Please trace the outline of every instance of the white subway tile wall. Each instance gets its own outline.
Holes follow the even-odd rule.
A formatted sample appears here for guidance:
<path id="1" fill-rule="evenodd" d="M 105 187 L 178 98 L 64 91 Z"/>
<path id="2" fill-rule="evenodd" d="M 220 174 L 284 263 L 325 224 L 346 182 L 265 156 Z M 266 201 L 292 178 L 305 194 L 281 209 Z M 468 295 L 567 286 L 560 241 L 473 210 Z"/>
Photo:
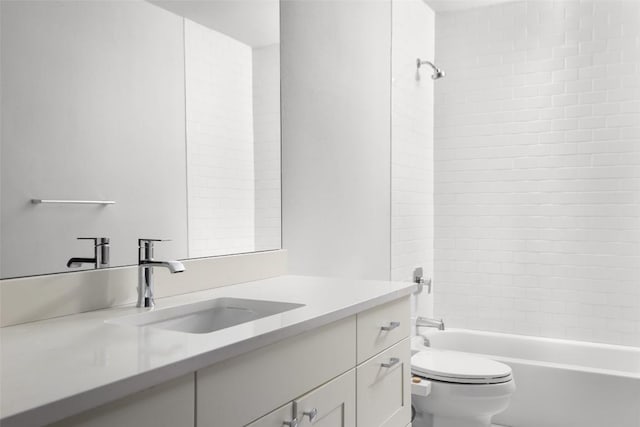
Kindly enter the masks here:
<path id="1" fill-rule="evenodd" d="M 522 1 L 436 15 L 436 60 L 448 76 L 436 83 L 435 138 L 435 310 L 450 326 L 628 345 L 640 346 L 640 1 Z"/>
<path id="2" fill-rule="evenodd" d="M 392 141 L 391 172 L 392 176 L 391 279 L 399 281 L 411 281 L 415 267 L 422 267 L 429 278 L 433 271 L 433 127 L 434 85 L 429 67 L 421 69 L 418 77 L 416 62 L 418 57 L 432 61 L 435 53 L 435 14 L 423 1 L 419 0 L 393 1 L 392 71 Z M 426 298 L 421 305 L 421 315 L 427 315 Z"/>
<path id="3" fill-rule="evenodd" d="M 255 196 L 255 251 L 268 250 L 281 248 L 281 214 L 280 143 L 281 139 L 280 122 L 280 44 L 274 44 L 266 46 L 253 48 L 253 102 Z"/>
<path id="4" fill-rule="evenodd" d="M 252 67 L 252 50 L 250 46 L 201 25 L 185 19 L 185 55 L 187 154 L 189 239 L 189 257 L 199 257 L 253 251 L 254 245 L 255 198 L 253 128 Z"/>

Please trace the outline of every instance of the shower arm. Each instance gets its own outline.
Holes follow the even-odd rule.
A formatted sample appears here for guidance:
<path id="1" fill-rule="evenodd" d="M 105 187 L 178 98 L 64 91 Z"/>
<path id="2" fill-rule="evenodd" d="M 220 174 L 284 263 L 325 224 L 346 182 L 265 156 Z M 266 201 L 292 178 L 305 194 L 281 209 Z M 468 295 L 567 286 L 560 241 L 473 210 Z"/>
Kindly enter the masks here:
<path id="1" fill-rule="evenodd" d="M 422 60 L 418 57 L 416 60 L 417 69 L 419 70 L 422 65 L 428 65 L 432 68 L 433 72 L 432 76 L 431 76 L 433 80 L 439 79 L 445 76 L 445 72 L 439 68 L 433 63 L 430 61 L 426 60 Z"/>
<path id="2" fill-rule="evenodd" d="M 416 59 L 417 68 L 419 68 L 423 65 L 429 65 L 435 71 L 439 69 L 431 62 L 427 60 L 422 60 L 419 58 Z"/>

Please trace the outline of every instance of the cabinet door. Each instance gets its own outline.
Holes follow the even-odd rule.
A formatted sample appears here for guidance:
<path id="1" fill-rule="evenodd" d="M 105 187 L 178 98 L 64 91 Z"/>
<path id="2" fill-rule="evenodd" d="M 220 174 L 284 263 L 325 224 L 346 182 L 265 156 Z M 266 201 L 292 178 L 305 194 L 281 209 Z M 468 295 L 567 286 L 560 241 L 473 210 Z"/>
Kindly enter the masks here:
<path id="1" fill-rule="evenodd" d="M 356 410 L 355 406 L 356 380 L 355 370 L 353 369 L 339 377 L 305 395 L 295 401 L 296 414 L 299 422 L 299 427 L 355 427 L 355 422 Z"/>
<path id="2" fill-rule="evenodd" d="M 375 356 L 357 367 L 357 418 L 359 427 L 405 427 L 410 421 L 411 414 L 410 365 L 410 339 L 408 338 Z"/>
<path id="3" fill-rule="evenodd" d="M 241 427 L 278 408 L 320 385 L 325 383 L 354 367 L 356 355 L 355 341 L 356 325 L 355 315 L 330 324 L 227 360 L 197 371 L 197 427 Z"/>
<path id="4" fill-rule="evenodd" d="M 246 427 L 283 427 L 285 422 L 291 421 L 293 417 L 293 402 L 283 406 L 247 425 Z"/>
<path id="5" fill-rule="evenodd" d="M 195 400 L 194 375 L 190 374 L 185 376 L 134 394 L 114 402 L 88 411 L 51 425 L 50 427 L 173 427 L 179 426 L 184 427 L 195 426 L 194 415 Z"/>

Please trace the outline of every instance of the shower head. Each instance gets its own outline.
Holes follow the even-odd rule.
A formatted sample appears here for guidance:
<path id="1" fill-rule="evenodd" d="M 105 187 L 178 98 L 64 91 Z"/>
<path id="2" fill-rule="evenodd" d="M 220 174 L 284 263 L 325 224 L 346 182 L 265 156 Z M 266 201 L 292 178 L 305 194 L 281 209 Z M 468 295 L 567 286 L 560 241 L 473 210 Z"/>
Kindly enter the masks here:
<path id="1" fill-rule="evenodd" d="M 432 79 L 436 80 L 437 79 L 441 79 L 439 78 L 445 77 L 445 72 L 440 69 L 436 69 L 433 75 L 432 74 Z"/>
<path id="2" fill-rule="evenodd" d="M 439 79 L 443 77 L 445 77 L 445 72 L 437 67 L 432 62 L 418 58 L 416 61 L 417 66 L 418 70 L 422 65 L 428 65 L 432 68 L 434 72 L 431 76 L 433 80 Z"/>

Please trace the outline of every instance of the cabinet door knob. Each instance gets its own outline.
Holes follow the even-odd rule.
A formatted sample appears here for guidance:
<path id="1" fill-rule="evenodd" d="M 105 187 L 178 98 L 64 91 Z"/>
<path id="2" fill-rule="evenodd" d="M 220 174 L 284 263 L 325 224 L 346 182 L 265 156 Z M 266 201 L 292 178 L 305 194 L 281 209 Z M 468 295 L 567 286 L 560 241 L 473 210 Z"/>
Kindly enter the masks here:
<path id="1" fill-rule="evenodd" d="M 313 421 L 317 416 L 318 412 L 317 408 L 313 408 L 311 411 L 303 412 L 303 416 L 307 416 L 309 417 L 309 421 Z"/>
<path id="2" fill-rule="evenodd" d="M 290 421 L 285 421 L 284 420 L 283 425 L 290 427 L 298 427 L 298 422 L 297 418 L 294 418 Z"/>
<path id="3" fill-rule="evenodd" d="M 394 366 L 400 362 L 400 359 L 395 357 L 393 357 L 389 359 L 389 362 L 385 363 L 381 363 L 381 366 L 385 368 L 390 368 Z"/>
<path id="4" fill-rule="evenodd" d="M 401 323 L 396 321 L 391 321 L 388 326 L 382 326 L 381 329 L 383 331 L 390 331 L 400 326 Z"/>

